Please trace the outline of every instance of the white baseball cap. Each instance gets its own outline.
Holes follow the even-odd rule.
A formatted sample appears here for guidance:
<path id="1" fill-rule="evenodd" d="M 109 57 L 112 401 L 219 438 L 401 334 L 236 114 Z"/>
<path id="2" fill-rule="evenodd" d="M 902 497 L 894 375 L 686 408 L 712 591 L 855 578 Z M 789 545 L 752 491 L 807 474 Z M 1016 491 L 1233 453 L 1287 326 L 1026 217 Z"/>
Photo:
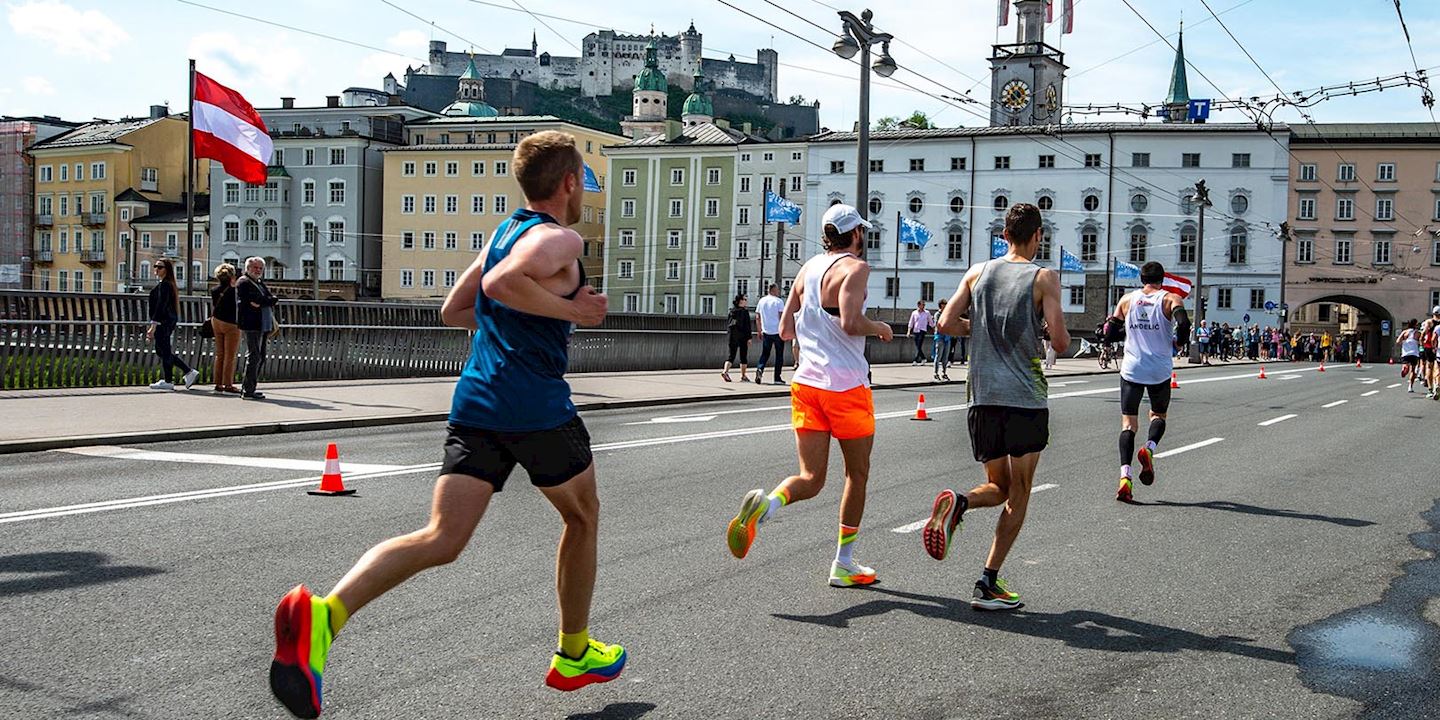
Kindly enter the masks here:
<path id="1" fill-rule="evenodd" d="M 839 233 L 843 234 L 851 232 L 857 227 L 862 226 L 866 228 L 871 228 L 872 224 L 862 218 L 854 207 L 842 203 L 830 206 L 825 213 L 822 220 L 822 225 L 833 225 Z"/>
<path id="2" fill-rule="evenodd" d="M 1440 315 L 1440 305 L 1438 305 L 1434 307 L 1432 309 L 1432 315 Z"/>

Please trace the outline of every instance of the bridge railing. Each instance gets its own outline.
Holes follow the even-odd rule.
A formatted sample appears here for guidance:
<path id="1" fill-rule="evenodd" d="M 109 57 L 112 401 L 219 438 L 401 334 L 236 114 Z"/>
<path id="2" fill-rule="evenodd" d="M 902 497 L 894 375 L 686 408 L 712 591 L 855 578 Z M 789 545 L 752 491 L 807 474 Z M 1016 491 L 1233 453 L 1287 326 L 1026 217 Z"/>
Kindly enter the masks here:
<path id="1" fill-rule="evenodd" d="M 147 338 L 147 297 L 123 294 L 82 294 L 0 290 L 0 389 L 22 389 L 143 385 L 156 380 L 159 363 Z M 437 305 L 346 302 L 283 301 L 275 310 L 281 331 L 270 341 L 264 381 L 335 380 L 453 376 L 461 373 L 471 345 L 470 332 L 441 325 Z M 720 367 L 727 353 L 725 318 L 623 314 L 611 314 L 600 328 L 579 328 L 571 339 L 570 372 L 637 372 Z M 181 322 L 172 341 L 177 354 L 201 372 L 200 384 L 213 384 L 215 342 L 199 336 L 198 325 L 209 315 L 209 298 L 183 297 L 180 309 Z M 872 362 L 901 362 L 914 355 L 910 343 L 900 338 L 888 346 L 871 340 Z M 749 348 L 751 364 L 758 360 L 759 342 Z"/>

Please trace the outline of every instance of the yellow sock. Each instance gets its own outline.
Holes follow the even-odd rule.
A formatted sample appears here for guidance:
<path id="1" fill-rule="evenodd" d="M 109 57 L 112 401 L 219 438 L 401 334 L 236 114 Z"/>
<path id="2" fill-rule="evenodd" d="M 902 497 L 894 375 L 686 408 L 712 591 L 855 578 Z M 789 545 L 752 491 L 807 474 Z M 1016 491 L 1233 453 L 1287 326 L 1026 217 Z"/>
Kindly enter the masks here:
<path id="1" fill-rule="evenodd" d="M 329 619 L 332 635 L 337 635 L 348 620 L 348 612 L 338 595 L 332 594 L 323 599 L 323 601 L 329 609 Z"/>
<path id="2" fill-rule="evenodd" d="M 559 644 L 561 652 L 567 657 L 573 659 L 578 659 L 584 655 L 588 646 L 589 636 L 587 628 L 575 633 L 567 633 L 562 630 L 559 634 Z"/>

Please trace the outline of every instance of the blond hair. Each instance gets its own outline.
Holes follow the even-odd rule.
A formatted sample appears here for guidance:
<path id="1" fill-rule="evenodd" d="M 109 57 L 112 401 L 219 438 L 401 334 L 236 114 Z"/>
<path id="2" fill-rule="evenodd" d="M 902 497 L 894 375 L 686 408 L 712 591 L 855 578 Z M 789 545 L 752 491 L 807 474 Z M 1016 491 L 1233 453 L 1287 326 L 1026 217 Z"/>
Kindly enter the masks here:
<path id="1" fill-rule="evenodd" d="M 533 201 L 541 201 L 551 198 L 560 189 L 565 177 L 579 172 L 582 162 L 574 136 L 558 131 L 542 131 L 525 137 L 516 147 L 513 157 L 513 172 L 526 198 Z"/>

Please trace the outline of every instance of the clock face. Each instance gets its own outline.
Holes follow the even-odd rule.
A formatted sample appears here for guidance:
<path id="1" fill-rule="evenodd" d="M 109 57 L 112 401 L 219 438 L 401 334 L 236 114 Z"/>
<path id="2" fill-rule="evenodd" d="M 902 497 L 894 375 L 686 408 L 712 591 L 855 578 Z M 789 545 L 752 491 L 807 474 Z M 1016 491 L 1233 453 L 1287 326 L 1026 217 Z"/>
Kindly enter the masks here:
<path id="1" fill-rule="evenodd" d="M 1013 111 L 1018 111 L 1029 105 L 1032 95 L 1029 87 L 1023 80 L 1012 80 L 1002 88 L 1000 99 L 1003 105 Z"/>

